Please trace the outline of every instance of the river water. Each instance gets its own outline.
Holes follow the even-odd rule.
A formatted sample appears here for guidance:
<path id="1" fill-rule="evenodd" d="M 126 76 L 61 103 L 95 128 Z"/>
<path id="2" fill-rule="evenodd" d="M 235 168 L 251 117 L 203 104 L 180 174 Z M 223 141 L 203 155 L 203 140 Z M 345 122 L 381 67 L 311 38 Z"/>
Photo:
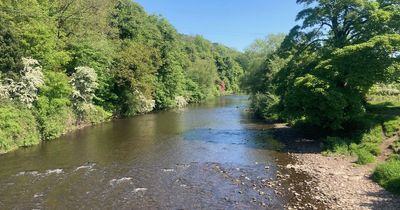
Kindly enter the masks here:
<path id="1" fill-rule="evenodd" d="M 35 147 L 26 148 L 0 156 L 0 209 L 266 209 L 282 209 L 294 199 L 288 194 L 277 192 L 275 188 L 265 183 L 274 182 L 279 173 L 286 173 L 281 166 L 290 163 L 290 157 L 283 152 L 279 152 L 284 146 L 272 138 L 269 125 L 254 121 L 246 110 L 249 102 L 247 96 L 227 96 L 212 100 L 200 105 L 192 105 L 185 109 L 153 113 L 128 119 L 118 120 L 73 132 L 58 139 Z M 305 180 L 303 176 L 297 175 L 290 181 L 278 185 L 292 186 L 291 182 Z"/>

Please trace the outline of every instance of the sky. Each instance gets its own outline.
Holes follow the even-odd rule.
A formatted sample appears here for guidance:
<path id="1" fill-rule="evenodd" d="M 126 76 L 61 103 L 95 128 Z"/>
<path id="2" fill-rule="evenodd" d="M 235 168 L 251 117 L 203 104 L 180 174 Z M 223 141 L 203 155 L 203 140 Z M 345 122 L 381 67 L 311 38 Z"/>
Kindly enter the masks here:
<path id="1" fill-rule="evenodd" d="M 177 29 L 179 33 L 191 35 L 200 35 L 213 42 L 221 43 L 227 46 L 242 50 L 251 44 L 256 38 L 262 38 L 271 33 L 287 33 L 292 27 L 296 25 L 295 18 L 298 12 L 302 9 L 302 5 L 297 5 L 295 0 L 134 0 L 143 6 L 148 13 L 161 15 L 170 21 Z"/>

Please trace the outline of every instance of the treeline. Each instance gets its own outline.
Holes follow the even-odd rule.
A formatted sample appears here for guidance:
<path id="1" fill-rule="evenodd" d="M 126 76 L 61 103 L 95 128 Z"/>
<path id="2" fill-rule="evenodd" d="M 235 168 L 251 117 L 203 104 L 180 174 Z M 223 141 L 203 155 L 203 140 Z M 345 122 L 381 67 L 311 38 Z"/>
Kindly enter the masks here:
<path id="1" fill-rule="evenodd" d="M 173 26 L 163 17 L 147 14 L 141 6 L 129 0 L 1 0 L 0 5 L 0 153 L 9 151 L 21 146 L 37 144 L 41 139 L 48 140 L 53 139 L 68 131 L 80 126 L 102 122 L 113 116 L 118 117 L 130 116 L 155 110 L 169 109 L 184 106 L 188 103 L 195 103 L 216 95 L 239 92 L 239 80 L 244 71 L 237 61 L 239 53 L 234 50 L 221 45 L 212 43 L 199 36 L 187 36 L 179 34 Z"/>
<path id="2" fill-rule="evenodd" d="M 327 137 L 325 143 L 327 152 L 332 153 L 358 156 L 358 163 L 363 164 L 374 162 L 374 157 L 381 154 L 379 146 L 385 138 L 400 134 L 400 111 L 395 107 L 400 105 L 399 101 L 389 101 L 385 104 L 379 104 L 368 99 L 378 98 L 370 95 L 374 92 L 392 95 L 397 94 L 400 81 L 400 0 L 339 0 L 335 1 L 315 0 L 297 0 L 297 3 L 304 5 L 305 9 L 298 13 L 297 19 L 301 24 L 296 26 L 285 36 L 271 36 L 266 40 L 259 40 L 250 47 L 241 58 L 241 62 L 247 65 L 248 71 L 244 81 L 245 89 L 252 93 L 252 107 L 257 114 L 265 119 L 285 121 L 294 126 L 312 128 L 314 133 L 323 130 Z M 387 164 L 379 167 L 377 181 L 387 188 L 400 193 L 400 155 L 394 155 Z"/>

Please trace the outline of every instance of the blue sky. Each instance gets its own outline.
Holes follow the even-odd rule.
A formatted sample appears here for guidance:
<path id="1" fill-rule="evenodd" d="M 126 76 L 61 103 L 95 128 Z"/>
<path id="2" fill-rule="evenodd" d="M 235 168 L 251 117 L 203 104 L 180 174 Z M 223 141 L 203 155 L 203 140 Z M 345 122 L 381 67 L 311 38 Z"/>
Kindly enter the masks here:
<path id="1" fill-rule="evenodd" d="M 242 50 L 249 45 L 257 38 L 262 38 L 271 33 L 287 32 L 296 24 L 295 19 L 296 14 L 302 9 L 302 5 L 297 5 L 294 0 L 134 0 L 144 7 L 147 12 L 151 14 L 159 14 L 168 19 L 177 29 L 181 33 L 192 35 L 198 34 L 203 36 L 213 42 L 218 42 L 237 49 Z"/>

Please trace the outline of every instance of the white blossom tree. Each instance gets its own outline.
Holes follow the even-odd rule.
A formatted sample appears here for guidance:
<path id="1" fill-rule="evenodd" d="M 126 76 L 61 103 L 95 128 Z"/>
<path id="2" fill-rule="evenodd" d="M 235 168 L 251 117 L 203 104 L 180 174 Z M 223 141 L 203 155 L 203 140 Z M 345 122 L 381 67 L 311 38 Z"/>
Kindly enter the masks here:
<path id="1" fill-rule="evenodd" d="M 19 81 L 15 81 L 11 79 L 4 79 L 9 84 L 2 84 L 0 88 L 0 95 L 7 98 L 18 101 L 30 108 L 32 107 L 32 103 L 37 99 L 39 87 L 44 84 L 44 77 L 42 72 L 42 68 L 37 60 L 30 58 L 22 58 L 24 68 L 20 71 L 21 77 Z"/>
<path id="2" fill-rule="evenodd" d="M 74 69 L 77 71 L 72 75 L 71 83 L 74 89 L 73 96 L 73 97 L 77 103 L 78 102 L 91 103 L 95 94 L 95 92 L 98 86 L 97 79 L 97 75 L 94 69 L 89 67 L 78 67 Z"/>

